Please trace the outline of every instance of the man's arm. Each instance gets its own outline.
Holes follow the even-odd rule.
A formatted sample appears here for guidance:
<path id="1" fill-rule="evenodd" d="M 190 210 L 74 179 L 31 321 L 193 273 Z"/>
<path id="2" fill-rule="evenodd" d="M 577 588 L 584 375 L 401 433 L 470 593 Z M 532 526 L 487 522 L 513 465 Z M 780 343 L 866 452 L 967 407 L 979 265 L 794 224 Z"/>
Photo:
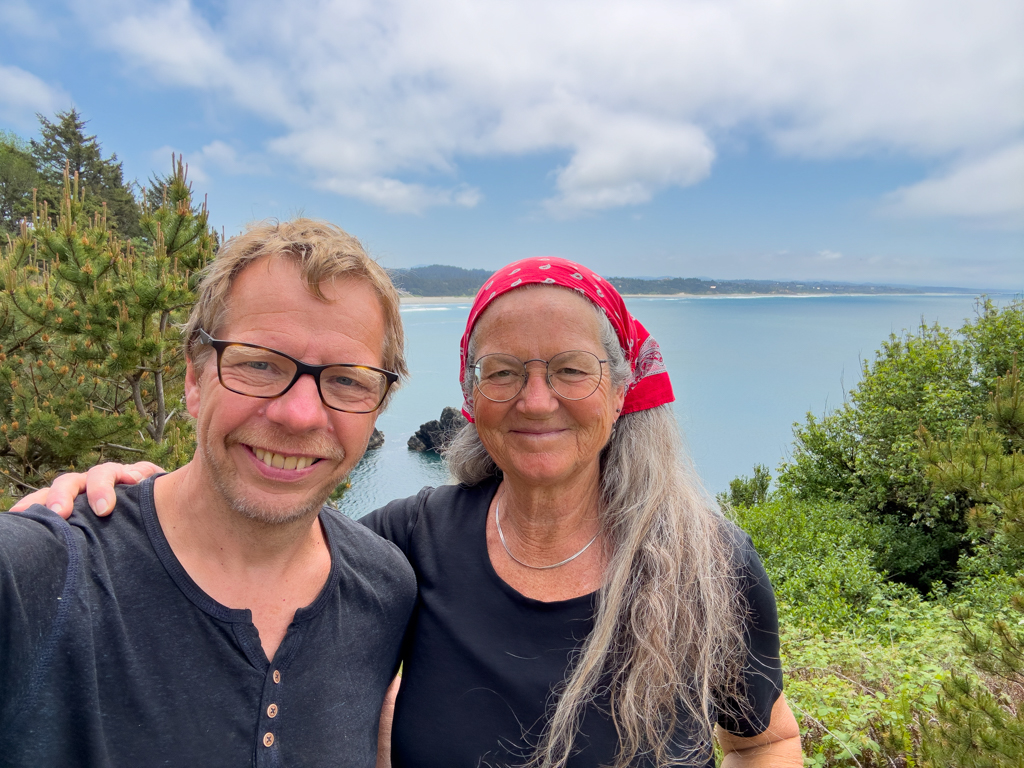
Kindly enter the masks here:
<path id="1" fill-rule="evenodd" d="M 724 755 L 721 768 L 800 768 L 803 764 L 803 757 L 797 721 L 781 693 L 773 707 L 768 728 L 762 733 L 752 737 L 739 737 L 721 728 L 716 728 L 716 734 Z"/>
<path id="2" fill-rule="evenodd" d="M 52 641 L 52 632 L 58 613 L 73 601 L 62 598 L 68 580 L 69 542 L 57 526 L 68 527 L 51 516 L 48 522 L 43 517 L 49 514 L 42 512 L 38 515 L 14 515 L 0 512 L 0 682 L 0 732 L 4 731 L 11 718 L 16 717 L 30 692 L 33 672 L 39 658 L 47 652 Z"/>

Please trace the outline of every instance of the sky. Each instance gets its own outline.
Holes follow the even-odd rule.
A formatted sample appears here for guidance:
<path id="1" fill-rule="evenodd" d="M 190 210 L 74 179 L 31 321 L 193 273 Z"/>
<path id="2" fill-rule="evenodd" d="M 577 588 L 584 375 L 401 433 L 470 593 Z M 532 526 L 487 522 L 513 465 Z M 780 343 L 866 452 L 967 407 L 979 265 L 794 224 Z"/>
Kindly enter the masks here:
<path id="1" fill-rule="evenodd" d="M 37 115 L 75 107 L 89 121 L 88 128 L 140 184 L 170 170 L 172 153 L 184 154 L 195 193 L 208 199 L 213 222 L 230 236 L 252 220 L 306 215 L 330 220 L 358 237 L 386 267 L 407 267 L 435 263 L 493 269 L 522 256 L 557 255 L 577 260 L 606 275 L 815 280 L 963 287 L 1024 293 L 1024 3 L 1016 0 L 340 0 L 92 1 L 0 0 L 0 127 L 30 139 L 38 134 Z"/>

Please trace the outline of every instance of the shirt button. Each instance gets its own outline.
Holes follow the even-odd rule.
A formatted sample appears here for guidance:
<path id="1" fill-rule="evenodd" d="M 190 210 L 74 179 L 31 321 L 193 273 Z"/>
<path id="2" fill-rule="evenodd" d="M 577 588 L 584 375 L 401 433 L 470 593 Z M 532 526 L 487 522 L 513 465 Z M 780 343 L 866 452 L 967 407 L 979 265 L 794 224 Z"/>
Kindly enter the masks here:
<path id="1" fill-rule="evenodd" d="M 278 706 L 273 703 L 267 707 L 267 713 L 268 717 L 273 718 L 277 716 L 278 710 Z"/>
<path id="2" fill-rule="evenodd" d="M 266 747 L 270 747 L 274 744 L 275 738 L 272 732 L 267 732 L 263 738 L 263 742 Z"/>
<path id="3" fill-rule="evenodd" d="M 273 680 L 275 684 L 279 684 L 281 680 L 281 675 L 279 670 L 275 670 L 273 673 Z"/>

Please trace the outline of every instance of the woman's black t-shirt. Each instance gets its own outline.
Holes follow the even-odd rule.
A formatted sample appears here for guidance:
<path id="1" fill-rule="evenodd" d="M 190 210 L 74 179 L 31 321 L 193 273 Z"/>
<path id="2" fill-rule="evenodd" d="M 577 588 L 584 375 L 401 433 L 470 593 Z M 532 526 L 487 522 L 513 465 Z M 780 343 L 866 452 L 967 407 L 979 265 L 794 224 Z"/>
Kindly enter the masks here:
<path id="1" fill-rule="evenodd" d="M 360 520 L 404 551 L 417 575 L 419 594 L 407 635 L 402 679 L 392 732 L 392 763 L 395 768 L 472 768 L 522 765 L 542 732 L 552 703 L 552 690 L 565 680 L 570 659 L 592 629 L 596 593 L 564 601 L 542 602 L 521 595 L 495 573 L 487 553 L 485 528 L 488 507 L 497 487 L 493 482 L 474 487 L 444 486 L 392 503 Z M 743 539 L 742 588 L 751 611 L 748 629 L 749 658 L 745 678 L 745 719 L 721 718 L 720 724 L 737 735 L 750 736 L 764 731 L 781 688 L 776 607 L 769 581 L 747 537 Z M 599 703 L 586 710 L 569 768 L 591 768 L 612 763 L 618 746 L 614 725 Z M 714 766 L 710 756 L 698 766 Z"/>

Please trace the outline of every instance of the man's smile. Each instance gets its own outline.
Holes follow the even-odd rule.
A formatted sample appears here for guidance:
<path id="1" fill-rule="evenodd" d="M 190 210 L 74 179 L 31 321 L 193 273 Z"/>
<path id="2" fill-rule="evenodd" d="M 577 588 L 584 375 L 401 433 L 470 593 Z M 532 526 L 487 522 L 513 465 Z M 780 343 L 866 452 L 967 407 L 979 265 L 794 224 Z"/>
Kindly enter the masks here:
<path id="1" fill-rule="evenodd" d="M 246 446 L 253 452 L 257 459 L 269 467 L 288 470 L 302 470 L 321 460 L 320 457 L 295 455 L 287 455 L 278 453 L 265 449 L 253 446 Z"/>

